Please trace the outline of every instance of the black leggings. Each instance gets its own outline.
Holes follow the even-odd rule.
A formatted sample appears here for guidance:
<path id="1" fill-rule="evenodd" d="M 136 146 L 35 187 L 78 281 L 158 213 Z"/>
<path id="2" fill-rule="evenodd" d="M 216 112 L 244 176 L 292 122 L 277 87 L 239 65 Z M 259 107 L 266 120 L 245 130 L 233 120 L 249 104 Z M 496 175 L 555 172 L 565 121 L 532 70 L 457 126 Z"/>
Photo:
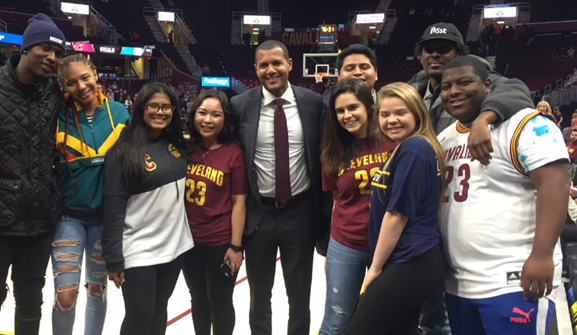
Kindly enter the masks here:
<path id="1" fill-rule="evenodd" d="M 409 263 L 385 268 L 379 277 L 372 283 L 359 303 L 346 331 L 346 335 L 378 335 L 385 335 L 389 334 L 400 335 L 414 335 L 417 331 L 421 304 L 437 289 L 441 286 L 444 278 L 442 254 L 440 244 L 426 252 Z"/>
<path id="2" fill-rule="evenodd" d="M 185 254 L 185 261 L 183 267 L 183 273 L 191 295 L 192 317 L 196 335 L 210 335 L 212 326 L 212 334 L 217 335 L 232 335 L 235 323 L 235 313 L 233 305 L 232 297 L 236 279 L 236 275 L 227 277 L 220 271 L 220 266 L 222 265 L 225 254 L 228 249 L 229 243 L 219 246 L 207 246 L 197 245 Z"/>
<path id="3" fill-rule="evenodd" d="M 122 324 L 120 334 L 123 335 L 164 335 L 166 331 L 167 321 L 167 303 L 174 290 L 184 259 L 184 253 L 171 262 L 167 263 L 149 266 L 132 268 L 126 269 L 124 273 L 125 281 L 122 286 L 122 290 L 125 306 L 125 317 Z"/>

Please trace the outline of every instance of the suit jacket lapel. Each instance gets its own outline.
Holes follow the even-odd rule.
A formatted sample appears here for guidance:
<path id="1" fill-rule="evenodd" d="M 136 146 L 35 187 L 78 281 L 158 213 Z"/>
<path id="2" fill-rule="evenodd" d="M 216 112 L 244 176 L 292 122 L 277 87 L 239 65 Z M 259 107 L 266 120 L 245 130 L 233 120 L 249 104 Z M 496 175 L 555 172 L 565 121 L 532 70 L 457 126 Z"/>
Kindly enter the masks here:
<path id="1" fill-rule="evenodd" d="M 248 127 L 249 131 L 246 138 L 246 156 L 249 162 L 254 162 L 254 159 L 256 144 L 258 130 L 260 115 L 262 99 L 262 88 L 258 87 L 261 89 L 254 90 L 252 95 L 247 102 L 247 115 L 246 115 L 249 126 Z"/>
<path id="2" fill-rule="evenodd" d="M 305 95 L 300 95 L 298 90 L 296 90 L 294 86 L 290 85 L 292 86 L 296 101 L 299 115 L 301 120 L 302 125 L 304 142 L 307 166 L 310 170 L 310 163 L 311 159 L 310 155 L 316 151 L 311 147 L 314 145 L 315 141 L 313 137 L 317 135 L 315 129 L 310 129 L 311 127 L 315 127 L 316 125 L 315 115 L 314 111 L 309 111 Z"/>

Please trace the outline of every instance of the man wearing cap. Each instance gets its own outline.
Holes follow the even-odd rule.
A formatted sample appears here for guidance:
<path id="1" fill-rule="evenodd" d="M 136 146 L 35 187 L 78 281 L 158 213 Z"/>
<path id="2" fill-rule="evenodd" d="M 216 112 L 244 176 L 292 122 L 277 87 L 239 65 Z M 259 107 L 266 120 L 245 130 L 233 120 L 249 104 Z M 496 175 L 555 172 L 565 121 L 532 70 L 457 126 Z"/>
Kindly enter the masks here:
<path id="1" fill-rule="evenodd" d="M 415 49 L 416 56 L 420 56 L 423 70 L 413 76 L 409 83 L 419 92 L 428 110 L 437 134 L 438 134 L 457 120 L 446 112 L 441 103 L 441 80 L 445 65 L 455 58 L 469 54 L 469 49 L 464 43 L 463 38 L 456 26 L 450 23 L 439 22 L 428 27 L 424 32 Z M 493 71 L 491 65 L 485 60 L 480 58 L 490 73 L 489 77 L 493 83 L 492 93 L 486 98 L 481 106 L 481 112 L 472 124 L 468 144 L 472 159 L 476 159 L 483 164 L 488 165 L 491 158 L 492 146 L 488 124 L 498 124 L 508 119 L 518 111 L 527 108 L 534 108 L 529 89 L 521 81 L 508 79 Z M 422 305 L 422 314 L 420 327 L 423 331 L 423 335 L 444 335 L 451 334 L 448 324 L 446 309 L 444 302 L 444 292 L 438 291 Z"/>
<path id="2" fill-rule="evenodd" d="M 58 108 L 61 102 L 60 90 L 48 77 L 55 72 L 65 51 L 66 41 L 63 34 L 46 14 L 38 14 L 31 18 L 23 36 L 20 55 L 13 55 L 6 65 L 0 68 L 0 305 L 6 298 L 8 288 L 6 284 L 8 269 L 12 265 L 13 292 L 16 300 L 15 323 L 15 334 L 38 334 L 41 315 L 42 289 L 45 283 L 45 275 L 51 249 L 52 235 L 61 213 L 61 201 L 53 171 L 52 153 L 55 146 L 55 134 Z"/>

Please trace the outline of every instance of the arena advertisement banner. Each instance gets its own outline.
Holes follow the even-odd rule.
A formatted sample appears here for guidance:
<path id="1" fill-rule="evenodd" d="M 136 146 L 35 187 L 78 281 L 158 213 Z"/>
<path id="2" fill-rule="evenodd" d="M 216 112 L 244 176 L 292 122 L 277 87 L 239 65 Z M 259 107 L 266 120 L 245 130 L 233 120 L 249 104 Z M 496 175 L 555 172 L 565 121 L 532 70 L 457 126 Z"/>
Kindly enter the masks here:
<path id="1" fill-rule="evenodd" d="M 202 79 L 202 87 L 206 87 L 230 88 L 230 77 L 204 77 L 204 76 L 200 79 Z"/>
<path id="2" fill-rule="evenodd" d="M 93 44 L 92 44 L 85 42 L 71 42 L 71 44 L 74 50 L 78 52 L 93 53 L 95 52 Z"/>
<path id="3" fill-rule="evenodd" d="M 90 11 L 90 6 L 83 4 L 70 3 L 66 2 L 61 2 L 61 11 L 65 13 L 76 14 L 85 15 L 89 15 Z"/>
<path id="4" fill-rule="evenodd" d="M 11 33 L 0 32 L 0 43 L 5 43 L 12 44 L 21 45 L 22 41 L 22 35 L 10 34 Z"/>
<path id="5" fill-rule="evenodd" d="M 271 39 L 283 42 L 286 45 L 315 45 L 320 38 L 320 31 L 285 31 L 283 32 L 273 32 L 271 35 Z M 359 36 L 351 36 L 349 32 L 343 31 L 336 31 L 338 41 L 340 46 L 347 46 L 353 43 L 358 43 L 359 39 Z"/>
<path id="6" fill-rule="evenodd" d="M 131 47 L 127 46 L 101 45 L 92 44 L 87 41 L 75 41 L 71 42 L 66 42 L 67 50 L 73 50 L 77 52 L 92 53 L 105 54 L 125 56 L 136 57 L 148 57 L 152 56 L 153 51 L 156 47 L 154 46 Z"/>
<path id="7" fill-rule="evenodd" d="M 319 31 L 304 31 L 300 32 L 296 31 L 294 32 L 276 32 L 272 33 L 272 39 L 276 40 L 281 41 L 287 45 L 314 45 L 319 38 Z"/>
<path id="8" fill-rule="evenodd" d="M 177 69 L 164 55 L 163 55 L 158 58 L 158 80 L 168 85 L 173 86 L 176 90 L 177 94 L 185 94 L 195 96 L 199 93 L 201 85 L 199 81 L 193 78 L 187 74 Z"/>

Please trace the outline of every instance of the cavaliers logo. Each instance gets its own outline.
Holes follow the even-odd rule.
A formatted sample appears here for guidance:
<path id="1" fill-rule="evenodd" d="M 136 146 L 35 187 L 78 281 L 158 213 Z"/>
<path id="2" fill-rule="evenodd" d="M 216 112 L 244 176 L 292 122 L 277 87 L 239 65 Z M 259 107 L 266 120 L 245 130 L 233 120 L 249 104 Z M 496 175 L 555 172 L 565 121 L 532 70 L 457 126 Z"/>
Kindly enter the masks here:
<path id="1" fill-rule="evenodd" d="M 157 166 L 157 165 L 155 162 L 151 161 L 150 162 L 151 158 L 147 153 L 145 156 L 145 169 L 150 172 L 156 170 Z"/>
<path id="2" fill-rule="evenodd" d="M 176 147 L 175 147 L 171 144 L 169 144 L 168 150 L 173 156 L 177 158 L 181 157 L 181 154 Z"/>

